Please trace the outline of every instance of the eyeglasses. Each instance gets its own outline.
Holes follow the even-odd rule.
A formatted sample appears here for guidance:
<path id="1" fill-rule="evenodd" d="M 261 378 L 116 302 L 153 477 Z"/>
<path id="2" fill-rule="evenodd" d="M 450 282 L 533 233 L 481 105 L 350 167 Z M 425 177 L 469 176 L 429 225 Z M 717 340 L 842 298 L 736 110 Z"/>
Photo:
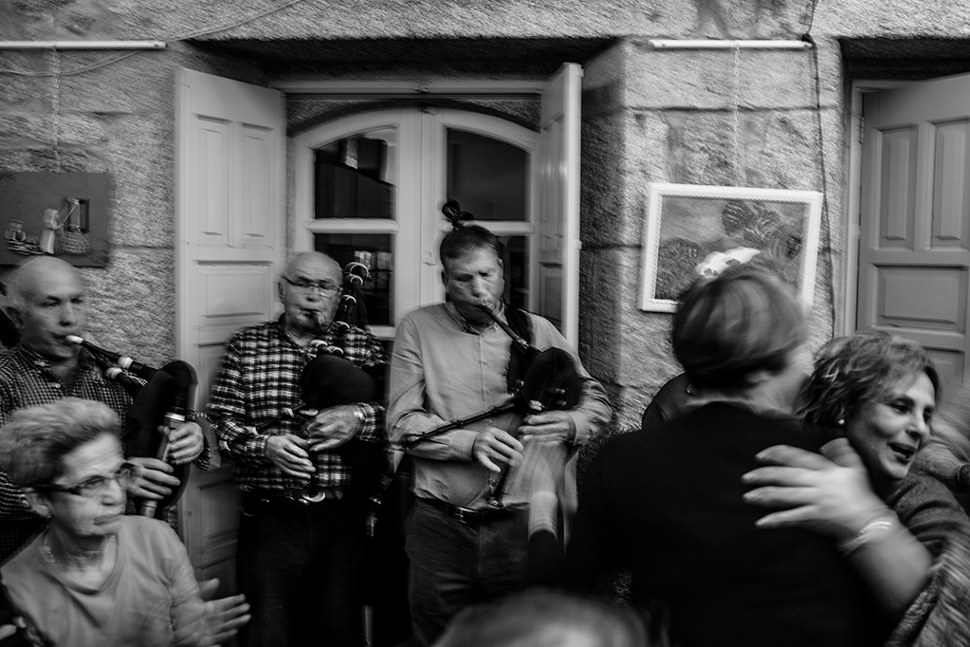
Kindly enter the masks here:
<path id="1" fill-rule="evenodd" d="M 308 293 L 313 289 L 317 289 L 326 296 L 333 296 L 340 290 L 339 286 L 332 282 L 328 281 L 311 281 L 306 279 L 300 278 L 293 280 L 283 275 L 282 279 L 298 290 Z"/>
<path id="2" fill-rule="evenodd" d="M 102 475 L 92 476 L 74 485 L 68 486 L 52 483 L 33 486 L 36 490 L 63 492 L 83 497 L 90 498 L 103 494 L 109 488 L 112 483 L 117 482 L 122 490 L 126 490 L 136 477 L 139 467 L 133 463 L 124 462 L 113 475 Z"/>

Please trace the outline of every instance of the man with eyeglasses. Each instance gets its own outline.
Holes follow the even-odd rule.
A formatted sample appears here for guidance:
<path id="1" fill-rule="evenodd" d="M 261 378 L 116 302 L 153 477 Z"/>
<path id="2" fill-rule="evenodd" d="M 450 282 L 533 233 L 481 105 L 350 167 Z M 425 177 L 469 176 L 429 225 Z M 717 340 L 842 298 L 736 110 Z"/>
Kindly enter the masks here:
<path id="1" fill-rule="evenodd" d="M 387 358 L 379 341 L 363 328 L 332 325 L 340 300 L 342 277 L 340 266 L 327 255 L 311 252 L 297 255 L 286 266 L 277 285 L 284 312 L 278 320 L 246 328 L 231 338 L 210 394 L 208 413 L 216 429 L 221 448 L 236 465 L 236 481 L 243 493 L 236 564 L 239 586 L 252 606 L 252 622 L 241 632 L 241 646 L 325 644 L 331 646 L 362 645 L 361 552 L 364 543 L 365 509 L 352 489 L 362 476 L 351 463 L 349 451 L 363 444 L 379 447 L 384 440 L 384 406 L 368 394 L 361 401 L 329 407 L 304 417 L 291 415 L 304 399 L 300 384 L 306 366 L 317 357 L 317 347 L 336 349 L 357 368 L 382 377 Z"/>
<path id="2" fill-rule="evenodd" d="M 71 336 L 84 336 L 87 322 L 86 288 L 77 269 L 62 259 L 50 256 L 38 256 L 21 263 L 6 277 L 8 296 L 5 310 L 19 332 L 19 343 L 0 356 L 0 425 L 4 425 L 13 412 L 28 407 L 55 402 L 65 397 L 73 396 L 105 403 L 124 421 L 132 405 L 132 399 L 119 383 L 105 378 L 100 368 L 87 351 L 67 339 Z M 0 468 L 0 563 L 9 558 L 41 528 L 42 521 L 30 508 L 21 489 L 11 483 Z M 156 458 L 134 458 L 140 466 L 139 477 L 130 483 L 129 494 L 142 499 L 161 499 L 179 485 L 171 464 Z M 200 424 L 188 421 L 170 433 L 168 461 L 177 465 L 194 461 L 203 469 L 208 467 L 210 459 Z"/>

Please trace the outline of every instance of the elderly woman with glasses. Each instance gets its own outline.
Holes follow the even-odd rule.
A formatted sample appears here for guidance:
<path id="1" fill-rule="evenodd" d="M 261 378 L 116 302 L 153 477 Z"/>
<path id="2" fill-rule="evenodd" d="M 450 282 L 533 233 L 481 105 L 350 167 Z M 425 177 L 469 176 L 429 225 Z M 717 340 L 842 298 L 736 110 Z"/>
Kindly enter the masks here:
<path id="1" fill-rule="evenodd" d="M 145 517 L 125 516 L 125 488 L 135 475 L 134 466 L 124 461 L 119 437 L 121 430 L 117 416 L 103 403 L 66 397 L 58 402 L 17 411 L 0 431 L 0 462 L 15 484 L 22 487 L 33 510 L 49 520 L 44 531 L 0 569 L 11 600 L 40 644 L 118 646 L 212 645 L 231 636 L 248 619 L 242 595 L 204 603 L 184 546 L 166 523 Z"/>

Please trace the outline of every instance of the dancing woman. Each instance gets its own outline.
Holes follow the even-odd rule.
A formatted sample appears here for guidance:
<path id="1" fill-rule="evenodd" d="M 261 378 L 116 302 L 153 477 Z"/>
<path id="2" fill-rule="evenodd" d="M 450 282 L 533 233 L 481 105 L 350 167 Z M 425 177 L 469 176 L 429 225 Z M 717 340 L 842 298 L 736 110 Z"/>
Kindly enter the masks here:
<path id="1" fill-rule="evenodd" d="M 744 483 L 756 487 L 744 496 L 749 503 L 781 509 L 757 521 L 760 528 L 807 528 L 837 540 L 847 559 L 867 581 L 881 606 L 887 626 L 896 625 L 888 645 L 970 645 L 970 632 L 966 620 L 970 611 L 970 521 L 944 484 L 912 468 L 918 452 L 930 439 L 932 422 L 940 392 L 940 375 L 920 345 L 880 331 L 858 332 L 832 341 L 819 351 L 814 372 L 806 385 L 801 408 L 807 421 L 828 429 L 838 438 L 824 446 L 824 456 L 789 447 L 771 447 L 758 457 L 766 465 L 743 476 Z"/>

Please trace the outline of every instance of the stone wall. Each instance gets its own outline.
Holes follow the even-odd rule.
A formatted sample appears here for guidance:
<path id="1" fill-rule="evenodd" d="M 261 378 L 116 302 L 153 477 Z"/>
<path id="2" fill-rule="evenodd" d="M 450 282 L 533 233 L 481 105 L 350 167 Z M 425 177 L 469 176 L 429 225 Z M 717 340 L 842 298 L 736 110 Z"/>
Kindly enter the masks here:
<path id="1" fill-rule="evenodd" d="M 840 38 L 879 40 L 887 77 L 892 73 L 893 39 L 934 39 L 946 49 L 970 36 L 970 7 L 954 1 L 796 0 L 505 0 L 472 4 L 459 0 L 211 1 L 197 4 L 171 0 L 16 0 L 0 5 L 0 39 L 161 39 L 170 43 L 164 52 L 60 52 L 56 154 L 52 138 L 53 57 L 50 51 L 0 51 L 0 171 L 59 170 L 111 173 L 116 187 L 110 229 L 112 251 L 110 267 L 83 272 L 92 287 L 92 330 L 102 342 L 159 363 L 174 354 L 174 74 L 179 65 L 260 84 L 269 75 L 291 72 L 344 77 L 398 73 L 403 66 L 432 73 L 444 67 L 457 74 L 550 73 L 549 63 L 571 59 L 584 64 L 582 163 L 581 352 L 590 370 L 607 384 L 617 406 L 617 427 L 631 427 L 658 386 L 678 370 L 668 352 L 669 315 L 639 311 L 641 241 L 647 183 L 653 181 L 826 190 L 822 257 L 815 299 L 816 341 L 841 328 L 844 237 L 848 77 Z M 809 30 L 818 47 L 813 51 L 668 51 L 652 48 L 649 38 L 798 38 Z"/>
<path id="2" fill-rule="evenodd" d="M 620 426 L 630 426 L 665 380 L 680 372 L 669 350 L 670 314 L 641 312 L 639 306 L 641 248 L 649 182 L 660 182 L 818 191 L 822 186 L 822 143 L 838 151 L 839 102 L 823 91 L 821 111 L 815 83 L 815 62 L 812 50 L 661 50 L 642 39 L 630 39 L 587 65 L 585 76 L 583 206 L 584 275 L 583 296 L 591 306 L 583 340 L 594 371 L 616 385 Z M 832 255 L 826 244 L 832 221 L 826 220 L 815 305 L 817 341 L 831 335 Z M 827 150 L 826 168 L 841 168 L 841 156 Z M 829 214 L 838 211 L 838 202 L 829 198 Z M 603 334 L 602 322 L 608 322 L 609 334 Z M 826 129 L 835 141 L 824 142 Z"/>

